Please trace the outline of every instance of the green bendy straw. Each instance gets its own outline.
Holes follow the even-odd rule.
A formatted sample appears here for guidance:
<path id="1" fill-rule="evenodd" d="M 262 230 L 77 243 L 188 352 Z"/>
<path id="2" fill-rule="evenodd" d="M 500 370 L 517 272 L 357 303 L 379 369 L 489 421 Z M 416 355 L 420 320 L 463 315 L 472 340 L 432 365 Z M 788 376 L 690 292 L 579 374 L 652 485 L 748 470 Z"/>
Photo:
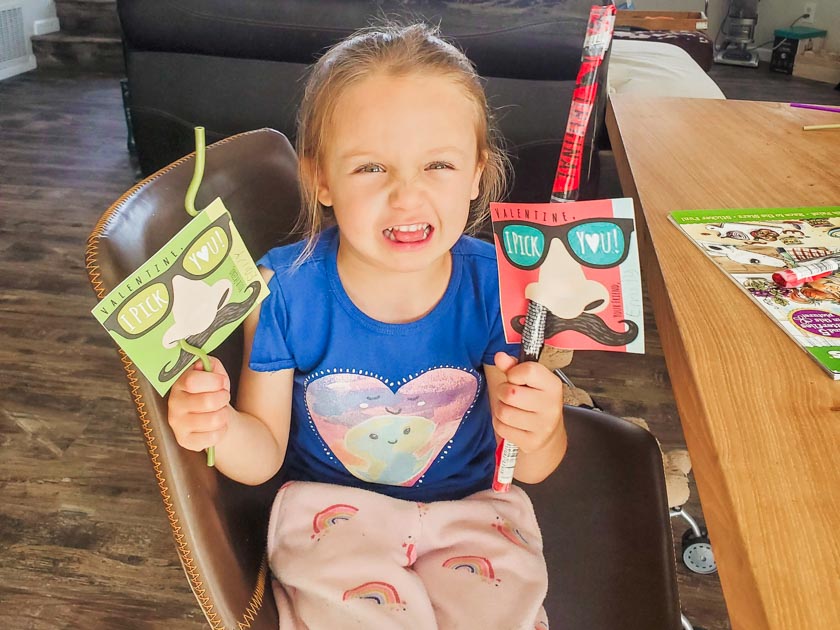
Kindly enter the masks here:
<path id="1" fill-rule="evenodd" d="M 211 363 L 208 354 L 200 348 L 190 345 L 183 338 L 177 342 L 181 349 L 196 356 L 201 360 L 204 371 L 208 372 L 212 371 Z M 206 448 L 207 458 L 207 466 L 213 467 L 215 463 L 215 448 L 213 446 Z"/>
<path id="2" fill-rule="evenodd" d="M 185 199 L 185 206 L 187 213 L 191 216 L 196 216 L 199 212 L 195 207 L 195 200 L 203 177 L 205 165 L 205 128 L 200 126 L 195 128 L 195 140 L 196 146 L 194 171 L 192 179 L 188 187 Z"/>
<path id="3" fill-rule="evenodd" d="M 195 216 L 200 212 L 195 207 L 195 200 L 203 177 L 205 164 L 205 127 L 195 127 L 195 140 L 196 146 L 194 172 L 186 193 L 185 202 L 185 209 L 190 216 Z M 204 371 L 209 372 L 213 370 L 207 353 L 200 348 L 189 344 L 182 338 L 178 343 L 181 349 L 196 356 L 201 360 Z M 213 467 L 215 463 L 215 448 L 211 446 L 206 449 L 207 467 Z"/>

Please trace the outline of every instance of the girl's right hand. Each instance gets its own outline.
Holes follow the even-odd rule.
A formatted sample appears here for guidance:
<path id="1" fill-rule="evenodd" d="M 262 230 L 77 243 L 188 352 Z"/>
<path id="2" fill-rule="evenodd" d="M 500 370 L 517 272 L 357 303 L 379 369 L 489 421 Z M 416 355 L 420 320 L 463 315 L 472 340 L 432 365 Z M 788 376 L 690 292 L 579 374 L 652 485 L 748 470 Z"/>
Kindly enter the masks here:
<path id="1" fill-rule="evenodd" d="M 230 404 L 230 379 L 221 362 L 216 357 L 210 357 L 212 372 L 204 372 L 201 361 L 198 361 L 181 375 L 171 388 L 168 401 L 168 420 L 178 443 L 187 450 L 200 451 L 217 444 L 226 433 L 232 410 Z"/>

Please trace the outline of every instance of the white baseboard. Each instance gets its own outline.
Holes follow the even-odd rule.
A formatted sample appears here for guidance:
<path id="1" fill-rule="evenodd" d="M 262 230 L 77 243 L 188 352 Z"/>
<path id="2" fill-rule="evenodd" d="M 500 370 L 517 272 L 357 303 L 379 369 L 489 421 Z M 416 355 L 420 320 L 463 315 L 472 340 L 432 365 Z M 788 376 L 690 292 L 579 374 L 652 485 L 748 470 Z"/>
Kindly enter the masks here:
<path id="1" fill-rule="evenodd" d="M 33 25 L 33 35 L 41 35 L 59 31 L 60 27 L 59 21 L 57 17 L 39 20 L 36 20 Z"/>
<path id="2" fill-rule="evenodd" d="M 772 54 L 772 48 L 762 47 L 756 49 L 760 61 L 765 62 L 769 62 L 771 58 Z"/>
<path id="3" fill-rule="evenodd" d="M 35 55 L 28 55 L 27 57 L 23 57 L 18 60 L 17 59 L 7 65 L 0 65 L 0 80 L 1 80 L 26 72 L 30 71 L 35 69 L 37 65 Z"/>

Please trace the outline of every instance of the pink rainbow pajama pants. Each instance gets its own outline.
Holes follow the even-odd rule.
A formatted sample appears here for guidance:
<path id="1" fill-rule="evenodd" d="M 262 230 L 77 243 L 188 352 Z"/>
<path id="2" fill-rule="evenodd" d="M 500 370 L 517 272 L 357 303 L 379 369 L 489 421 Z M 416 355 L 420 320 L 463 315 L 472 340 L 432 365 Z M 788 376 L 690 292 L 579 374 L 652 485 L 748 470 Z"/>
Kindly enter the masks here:
<path id="1" fill-rule="evenodd" d="M 479 492 L 460 500 L 423 503 L 405 501 L 357 488 L 310 482 L 289 482 L 280 489 L 272 509 L 268 535 L 268 553 L 282 630 L 359 628 L 365 630 L 409 629 L 414 630 L 546 630 L 549 626 L 542 606 L 547 590 L 547 569 L 542 553 L 542 540 L 531 503 L 524 491 L 514 485 L 509 493 Z"/>

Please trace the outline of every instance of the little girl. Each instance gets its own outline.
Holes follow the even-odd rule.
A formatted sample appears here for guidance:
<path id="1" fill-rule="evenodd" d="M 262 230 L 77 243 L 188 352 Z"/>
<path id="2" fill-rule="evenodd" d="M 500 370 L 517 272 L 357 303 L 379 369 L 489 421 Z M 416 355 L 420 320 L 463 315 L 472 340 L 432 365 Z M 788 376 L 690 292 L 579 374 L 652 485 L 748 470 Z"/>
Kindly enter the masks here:
<path id="1" fill-rule="evenodd" d="M 488 630 L 548 627 L 542 607 L 548 585 L 541 538 L 529 499 L 518 486 L 502 495 L 491 490 L 496 442 L 504 437 L 521 447 L 514 477 L 527 484 L 541 481 L 557 467 L 566 450 L 561 381 L 535 361 L 517 364 L 502 331 L 494 247 L 462 234 L 485 217 L 490 199 L 501 195 L 506 166 L 479 79 L 467 57 L 423 24 L 363 31 L 334 46 L 313 66 L 299 114 L 298 154 L 309 238 L 300 243 L 272 249 L 258 263 L 272 293 L 245 322 L 245 359 L 235 409 L 230 403 L 230 380 L 218 359 L 210 372 L 190 368 L 170 391 L 168 419 L 181 446 L 195 451 L 215 445 L 218 470 L 246 485 L 266 482 L 283 466 L 291 481 L 279 490 L 269 523 L 268 551 L 282 628 L 484 628 Z"/>

